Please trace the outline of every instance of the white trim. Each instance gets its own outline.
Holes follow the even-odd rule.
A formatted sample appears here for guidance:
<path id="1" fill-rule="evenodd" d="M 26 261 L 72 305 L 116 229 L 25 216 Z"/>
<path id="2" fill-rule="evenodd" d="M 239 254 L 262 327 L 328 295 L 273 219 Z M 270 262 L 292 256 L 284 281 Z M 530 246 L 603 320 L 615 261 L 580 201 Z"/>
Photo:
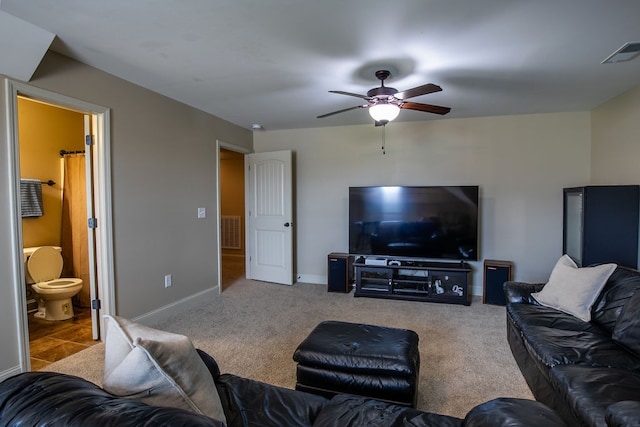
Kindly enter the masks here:
<path id="1" fill-rule="evenodd" d="M 115 315 L 114 259 L 112 238 L 113 234 L 110 172 L 111 168 L 110 110 L 105 107 L 93 104 L 18 82 L 6 79 L 6 94 L 8 133 L 8 149 L 11 156 L 10 175 L 12 216 L 10 220 L 12 227 L 11 231 L 14 271 L 11 280 L 18 292 L 16 292 L 16 303 L 19 340 L 20 369 L 24 371 L 30 370 L 28 335 L 28 323 L 26 315 L 26 299 L 24 286 L 25 278 L 22 251 L 21 219 L 18 212 L 19 174 L 17 109 L 17 96 L 21 95 L 57 106 L 84 113 L 93 114 L 97 124 L 94 165 L 94 178 L 95 210 L 98 221 L 96 240 L 99 297 L 102 303 L 101 314 Z M 101 330 L 105 331 L 103 317 L 101 316 Z"/>
<path id="2" fill-rule="evenodd" d="M 2 381 L 6 379 L 16 375 L 22 372 L 25 372 L 18 366 L 12 368 L 4 370 L 5 371 L 0 372 L 0 381 Z"/>
<path id="3" fill-rule="evenodd" d="M 301 283 L 320 284 L 327 285 L 327 280 L 328 280 L 327 276 L 316 275 L 304 274 L 299 274 L 296 281 L 297 283 Z"/>
<path id="4" fill-rule="evenodd" d="M 245 199 L 245 269 L 245 277 L 252 280 L 253 276 L 251 261 L 252 241 L 249 231 L 250 229 L 251 215 L 250 208 L 251 204 L 252 190 L 253 187 L 250 182 L 250 169 L 249 165 L 250 163 L 249 156 L 245 154 L 244 161 L 244 173 L 245 189 L 244 193 Z"/>
<path id="5" fill-rule="evenodd" d="M 6 122 L 7 126 L 6 144 L 8 165 L 8 180 L 10 184 L 9 192 L 10 196 L 9 204 L 11 209 L 10 220 L 11 228 L 10 233 L 12 253 L 12 269 L 9 280 L 13 285 L 17 299 L 15 305 L 19 362 L 18 369 L 23 372 L 31 369 L 29 353 L 27 308 L 26 310 L 26 289 L 21 283 L 25 283 L 24 262 L 22 246 L 22 237 L 21 216 L 19 210 L 19 156 L 16 142 L 18 133 L 17 116 L 17 91 L 10 80 L 6 78 L 5 85 Z"/>
<path id="6" fill-rule="evenodd" d="M 94 114 L 96 126 L 96 156 L 93 169 L 94 177 L 94 208 L 98 224 L 96 236 L 96 256 L 98 269 L 97 276 L 99 297 L 102 304 L 100 312 L 100 331 L 106 331 L 102 314 L 116 315 L 116 306 L 113 237 L 112 201 L 111 180 L 111 160 L 110 109 L 105 108 L 101 114 Z"/>
<path id="7" fill-rule="evenodd" d="M 43 101 L 51 104 L 57 106 L 70 109 L 76 111 L 87 113 L 101 114 L 108 110 L 108 108 L 70 97 L 53 92 L 16 81 L 8 80 L 8 82 L 13 91 L 15 96 L 19 93 L 35 100 Z"/>
<path id="8" fill-rule="evenodd" d="M 216 141 L 217 145 L 217 149 L 223 148 L 232 151 L 244 154 L 248 154 L 253 152 L 253 151 L 244 147 L 236 145 L 219 140 Z"/>
<path id="9" fill-rule="evenodd" d="M 217 262 L 217 273 L 216 282 L 218 285 L 218 296 L 222 291 L 222 262 L 221 253 L 222 255 L 220 231 L 221 225 L 221 209 L 220 186 L 221 179 L 220 174 L 220 155 L 221 141 L 216 140 L 215 159 L 216 170 L 215 179 L 216 203 L 216 217 L 215 221 L 216 225 L 216 240 Z"/>
<path id="10" fill-rule="evenodd" d="M 171 303 L 137 317 L 130 319 L 133 321 L 147 325 L 153 325 L 164 321 L 172 315 L 176 315 L 188 310 L 202 305 L 203 301 L 212 300 L 218 295 L 220 286 L 215 286 L 213 287 Z"/>

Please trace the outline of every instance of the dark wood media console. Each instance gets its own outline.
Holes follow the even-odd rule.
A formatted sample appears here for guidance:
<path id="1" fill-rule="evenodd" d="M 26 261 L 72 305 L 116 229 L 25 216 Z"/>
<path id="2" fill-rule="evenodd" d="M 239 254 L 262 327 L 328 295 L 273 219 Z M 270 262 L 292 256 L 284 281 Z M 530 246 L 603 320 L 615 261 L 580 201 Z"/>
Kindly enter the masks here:
<path id="1" fill-rule="evenodd" d="M 354 297 L 372 297 L 458 304 L 471 305 L 471 267 L 466 262 L 430 262 L 406 260 L 384 260 L 382 265 L 373 265 L 365 263 L 364 258 L 360 257 L 353 263 L 356 283 Z"/>

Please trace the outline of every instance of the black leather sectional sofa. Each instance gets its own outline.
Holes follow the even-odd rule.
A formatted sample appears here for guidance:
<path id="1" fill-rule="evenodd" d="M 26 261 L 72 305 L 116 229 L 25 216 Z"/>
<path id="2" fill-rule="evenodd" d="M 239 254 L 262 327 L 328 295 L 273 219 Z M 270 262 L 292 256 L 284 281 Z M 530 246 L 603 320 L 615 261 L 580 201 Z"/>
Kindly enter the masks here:
<path id="1" fill-rule="evenodd" d="M 274 386 L 229 374 L 221 374 L 214 360 L 205 353 L 199 353 L 214 378 L 228 426 L 292 427 L 317 426 L 327 427 L 368 426 L 462 427 L 537 426 L 553 427 L 566 425 L 557 414 L 539 402 L 519 399 L 496 399 L 473 408 L 464 419 L 420 411 L 412 408 L 346 394 L 339 394 L 330 399 L 307 393 Z M 223 426 L 220 422 L 184 409 L 152 406 L 133 400 L 114 396 L 92 383 L 80 378 L 64 374 L 45 372 L 27 372 L 0 382 L 0 426 L 116 426 L 120 427 L 195 426 Z"/>
<path id="2" fill-rule="evenodd" d="M 591 309 L 591 321 L 585 321 L 556 309 L 540 305 L 531 294 L 541 290 L 545 284 L 506 282 L 504 286 L 507 303 L 507 335 L 512 352 L 536 399 L 553 408 L 570 426 L 640 426 L 640 271 L 618 266 L 610 276 Z"/>

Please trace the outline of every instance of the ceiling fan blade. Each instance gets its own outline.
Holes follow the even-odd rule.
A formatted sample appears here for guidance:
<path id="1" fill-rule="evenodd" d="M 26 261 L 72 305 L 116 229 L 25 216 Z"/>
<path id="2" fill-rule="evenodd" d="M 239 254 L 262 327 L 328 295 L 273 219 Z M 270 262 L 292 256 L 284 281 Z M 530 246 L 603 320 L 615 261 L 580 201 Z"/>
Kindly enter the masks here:
<path id="1" fill-rule="evenodd" d="M 367 100 L 371 100 L 372 98 L 368 96 L 349 92 L 341 91 L 332 91 L 334 90 L 328 92 L 333 93 L 344 95 L 356 97 Z"/>
<path id="2" fill-rule="evenodd" d="M 366 108 L 369 106 L 367 105 L 360 105 L 352 107 L 351 107 L 340 110 L 317 116 L 317 118 L 322 118 L 337 114 L 356 109 L 361 108 Z"/>
<path id="3" fill-rule="evenodd" d="M 394 94 L 395 98 L 402 100 L 406 99 L 435 92 L 442 91 L 442 88 L 439 86 L 431 83 L 423 85 Z"/>
<path id="4" fill-rule="evenodd" d="M 405 102 L 400 105 L 400 109 L 407 109 L 420 111 L 432 113 L 437 114 L 444 115 L 450 112 L 451 108 L 447 107 L 440 106 L 428 104 L 419 103 L 411 102 Z"/>

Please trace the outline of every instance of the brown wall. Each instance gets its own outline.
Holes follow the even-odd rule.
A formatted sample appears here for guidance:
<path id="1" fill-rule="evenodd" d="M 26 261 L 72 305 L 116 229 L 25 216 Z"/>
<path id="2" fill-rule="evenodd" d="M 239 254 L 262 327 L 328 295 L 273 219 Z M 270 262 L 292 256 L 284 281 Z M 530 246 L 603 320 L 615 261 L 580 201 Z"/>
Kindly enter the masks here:
<path id="1" fill-rule="evenodd" d="M 244 154 L 239 153 L 223 149 L 221 149 L 220 158 L 221 215 L 241 216 L 242 238 L 242 247 L 240 250 L 234 249 L 222 249 L 222 255 L 228 255 L 245 256 L 245 251 L 244 227 L 245 221 L 245 206 L 244 193 L 245 189 L 244 176 Z"/>

